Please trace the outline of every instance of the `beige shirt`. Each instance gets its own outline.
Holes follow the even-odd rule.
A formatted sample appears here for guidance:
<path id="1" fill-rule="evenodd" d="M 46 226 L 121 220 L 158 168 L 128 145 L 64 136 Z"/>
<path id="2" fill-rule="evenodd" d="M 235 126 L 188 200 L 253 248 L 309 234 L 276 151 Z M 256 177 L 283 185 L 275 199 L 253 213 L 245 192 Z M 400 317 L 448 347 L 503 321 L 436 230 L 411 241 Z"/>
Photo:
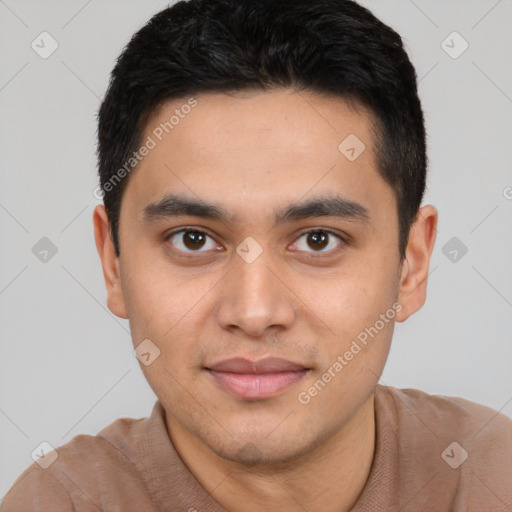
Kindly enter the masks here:
<path id="1" fill-rule="evenodd" d="M 366 484 L 352 512 L 438 512 L 442 511 L 467 512 L 512 511 L 512 419 L 489 408 L 461 398 L 433 395 L 417 390 L 378 385 L 375 391 L 376 442 L 373 464 Z M 79 435 L 57 449 L 58 458 L 45 470 L 35 462 L 20 475 L 4 499 L 0 512 L 39 511 L 121 511 L 226 512 L 201 486 L 184 464 L 174 448 L 167 433 L 163 406 L 157 400 L 149 418 L 134 419 L 124 418 L 118 419 L 94 436 Z"/>

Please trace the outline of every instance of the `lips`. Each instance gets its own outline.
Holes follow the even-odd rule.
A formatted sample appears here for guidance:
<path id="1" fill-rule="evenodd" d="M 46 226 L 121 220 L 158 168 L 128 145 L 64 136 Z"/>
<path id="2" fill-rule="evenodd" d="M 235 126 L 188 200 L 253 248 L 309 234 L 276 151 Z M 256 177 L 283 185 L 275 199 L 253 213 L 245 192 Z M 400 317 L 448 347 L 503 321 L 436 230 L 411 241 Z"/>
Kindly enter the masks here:
<path id="1" fill-rule="evenodd" d="M 244 374 L 262 374 L 297 371 L 304 370 L 305 367 L 287 360 L 278 358 L 269 358 L 258 361 L 252 361 L 242 358 L 232 358 L 234 359 L 225 360 L 208 367 L 211 370 L 221 372 L 226 372 Z"/>
<path id="2" fill-rule="evenodd" d="M 213 378 L 214 382 L 223 390 L 234 396 L 244 399 L 259 400 L 276 396 L 303 378 L 310 369 L 302 365 L 281 358 L 269 358 L 258 361 L 252 361 L 242 358 L 225 360 L 205 368 Z"/>

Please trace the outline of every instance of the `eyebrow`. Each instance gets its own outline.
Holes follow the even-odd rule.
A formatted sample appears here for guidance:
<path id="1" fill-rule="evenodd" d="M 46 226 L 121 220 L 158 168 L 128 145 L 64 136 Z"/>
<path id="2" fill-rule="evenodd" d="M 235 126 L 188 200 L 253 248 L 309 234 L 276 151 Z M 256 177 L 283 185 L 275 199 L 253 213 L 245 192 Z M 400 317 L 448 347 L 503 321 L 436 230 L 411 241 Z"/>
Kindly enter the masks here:
<path id="1" fill-rule="evenodd" d="M 352 221 L 357 221 L 365 223 L 370 223 L 369 210 L 361 204 L 339 196 L 318 196 L 309 200 L 294 204 L 288 205 L 280 209 L 274 209 L 273 227 L 283 223 L 324 216 L 330 216 Z M 234 222 L 238 219 L 232 212 L 219 205 L 208 203 L 200 199 L 196 199 L 169 193 L 156 203 L 152 203 L 146 206 L 143 211 L 144 222 L 148 223 L 162 219 L 180 216 L 191 216 L 220 221 L 224 223 Z"/>

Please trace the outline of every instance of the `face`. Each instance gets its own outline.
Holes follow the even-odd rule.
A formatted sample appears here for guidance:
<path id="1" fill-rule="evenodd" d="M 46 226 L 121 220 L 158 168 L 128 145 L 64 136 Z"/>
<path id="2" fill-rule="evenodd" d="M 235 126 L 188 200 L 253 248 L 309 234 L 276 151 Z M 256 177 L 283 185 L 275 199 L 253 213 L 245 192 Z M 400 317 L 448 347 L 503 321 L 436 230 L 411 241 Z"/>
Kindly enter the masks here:
<path id="1" fill-rule="evenodd" d="M 141 365 L 148 382 L 168 412 L 168 420 L 222 457 L 234 461 L 283 461 L 304 453 L 342 428 L 374 390 L 387 358 L 395 321 L 405 319 L 399 301 L 403 277 L 398 251 L 398 219 L 394 192 L 377 173 L 371 115 L 360 106 L 356 110 L 343 100 L 282 90 L 269 92 L 197 95 L 194 101 L 174 100 L 164 105 L 149 122 L 143 140 L 150 148 L 132 173 L 122 200 L 119 228 L 121 257 L 115 260 L 110 239 L 103 240 L 110 247 L 102 263 L 114 262 L 120 279 L 107 282 L 110 310 L 129 320 L 135 348 L 145 339 L 148 365 Z"/>

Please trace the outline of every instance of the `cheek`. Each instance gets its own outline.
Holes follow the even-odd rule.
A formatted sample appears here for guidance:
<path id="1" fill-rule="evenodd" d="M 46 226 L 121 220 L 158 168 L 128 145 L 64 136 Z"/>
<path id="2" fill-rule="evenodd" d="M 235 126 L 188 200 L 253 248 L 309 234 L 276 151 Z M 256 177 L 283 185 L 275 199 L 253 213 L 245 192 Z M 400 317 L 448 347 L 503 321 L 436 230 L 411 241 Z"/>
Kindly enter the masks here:
<path id="1" fill-rule="evenodd" d="M 131 273 L 124 293 L 129 297 L 127 305 L 134 347 L 148 337 L 160 350 L 159 362 L 174 373 L 182 374 L 189 368 L 197 367 L 199 355 L 197 344 L 203 320 L 210 318 L 204 308 L 208 306 L 207 291 L 214 286 L 215 280 L 213 276 L 203 279 L 198 279 L 170 267 L 154 261 L 152 265 L 133 266 L 128 269 Z"/>
<path id="2" fill-rule="evenodd" d="M 134 343 L 141 337 L 159 340 L 163 334 L 169 331 L 191 305 L 193 298 L 186 284 L 174 274 L 169 271 L 169 266 L 165 266 L 159 259 L 149 256 L 139 255 L 134 251 L 123 263 L 123 292 L 128 312 Z"/>
<path id="3" fill-rule="evenodd" d="M 394 263 L 383 258 L 368 258 L 364 262 L 362 258 L 360 260 L 344 270 L 343 275 L 338 275 L 328 288 L 328 293 L 324 294 L 324 301 L 316 300 L 312 304 L 322 304 L 326 324 L 336 333 L 333 337 L 332 350 L 338 354 L 347 350 L 353 340 L 382 340 L 383 350 L 391 337 L 397 308 L 397 277 L 392 267 Z M 325 299 L 328 294 L 329 299 Z"/>
<path id="4" fill-rule="evenodd" d="M 392 276 L 389 270 L 382 267 L 378 261 L 374 264 L 350 269 L 343 275 L 339 277 L 329 288 L 329 300 L 322 301 L 330 317 L 336 319 L 346 325 L 358 325 L 362 323 L 374 322 L 380 313 L 384 313 L 394 302 L 396 294 L 396 280 Z"/>
<path id="5" fill-rule="evenodd" d="M 154 266 L 133 273 L 126 291 L 129 296 L 129 316 L 133 344 L 135 348 L 148 338 L 154 345 L 150 345 L 158 355 L 150 365 L 140 365 L 145 377 L 155 394 L 174 403 L 182 397 L 183 389 L 192 389 L 191 382 L 199 365 L 198 328 L 198 317 L 201 313 L 201 298 L 209 287 L 201 286 L 169 274 L 169 268 L 165 273 Z"/>
<path id="6" fill-rule="evenodd" d="M 300 390 L 305 393 L 302 398 L 311 400 L 313 410 L 320 414 L 326 410 L 336 411 L 335 415 L 345 415 L 347 410 L 355 409 L 370 393 L 382 373 L 390 348 L 396 314 L 393 282 L 386 273 L 375 267 L 372 272 L 353 273 L 341 280 L 339 284 L 330 288 L 330 295 L 337 298 L 330 301 L 323 311 L 325 320 L 334 333 L 330 332 L 322 340 L 322 364 L 315 378 L 315 382 L 310 382 L 310 387 Z"/>

